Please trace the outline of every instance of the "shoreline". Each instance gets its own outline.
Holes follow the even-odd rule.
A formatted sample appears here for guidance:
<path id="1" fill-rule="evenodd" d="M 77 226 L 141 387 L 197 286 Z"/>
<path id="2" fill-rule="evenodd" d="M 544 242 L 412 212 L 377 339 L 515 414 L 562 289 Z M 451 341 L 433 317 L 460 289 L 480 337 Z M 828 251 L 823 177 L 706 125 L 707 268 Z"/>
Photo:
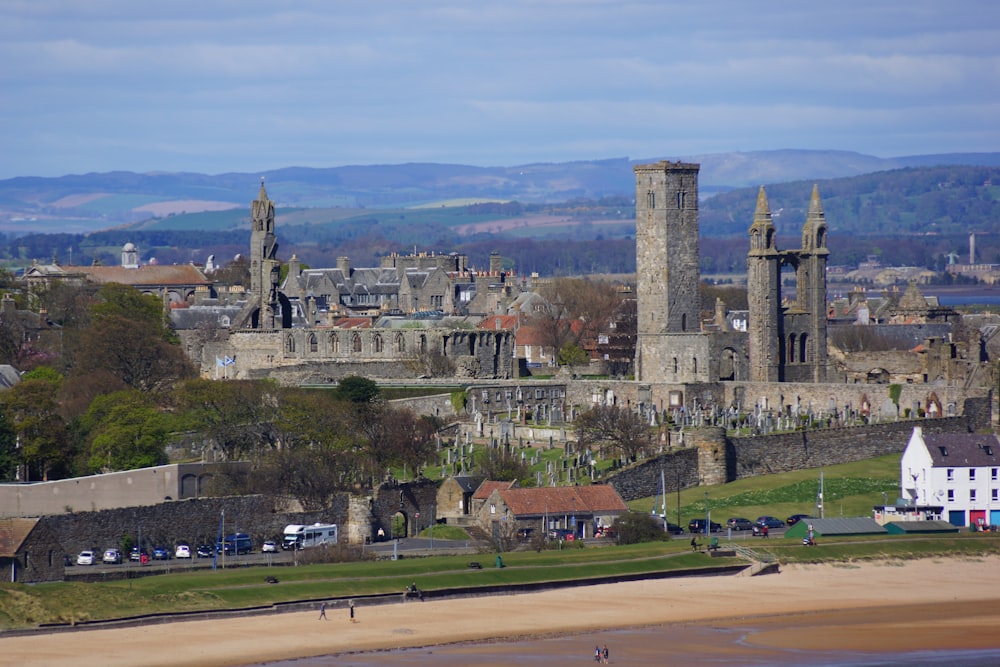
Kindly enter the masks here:
<path id="1" fill-rule="evenodd" d="M 330 656 L 355 656 L 371 653 L 373 663 L 403 648 L 453 648 L 538 640 L 668 626 L 692 631 L 716 628 L 740 635 L 743 649 L 756 652 L 850 650 L 884 652 L 921 650 L 1000 649 L 995 627 L 1000 627 L 1000 555 L 981 558 L 935 558 L 903 563 L 896 561 L 784 566 L 780 573 L 752 577 L 744 574 L 617 583 L 531 593 L 357 607 L 357 623 L 350 623 L 345 604 L 327 605 L 328 621 L 318 621 L 318 610 L 259 616 L 184 621 L 119 628 L 84 629 L 65 632 L 0 637 L 0 651 L 14 664 L 77 667 L 83 657 L 92 656 L 108 667 L 143 665 L 227 667 Z"/>

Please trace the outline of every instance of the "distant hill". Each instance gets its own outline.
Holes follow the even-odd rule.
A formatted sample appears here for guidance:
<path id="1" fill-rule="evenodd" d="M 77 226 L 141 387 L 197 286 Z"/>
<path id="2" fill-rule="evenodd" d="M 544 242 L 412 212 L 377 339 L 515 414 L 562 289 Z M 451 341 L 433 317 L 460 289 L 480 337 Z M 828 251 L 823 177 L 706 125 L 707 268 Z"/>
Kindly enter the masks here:
<path id="1" fill-rule="evenodd" d="M 239 226 L 244 221 L 250 200 L 255 197 L 260 176 L 265 178 L 268 191 L 282 209 L 305 211 L 312 209 L 401 209 L 419 206 L 440 206 L 456 200 L 473 201 L 516 202 L 535 205 L 581 199 L 634 197 L 633 165 L 666 159 L 699 162 L 702 166 L 700 184 L 702 196 L 763 184 L 831 179 L 909 167 L 941 165 L 1000 166 L 1000 153 L 932 155 L 884 159 L 845 151 L 781 150 L 756 152 L 646 158 L 638 160 L 623 158 L 565 163 L 545 163 L 507 167 L 484 167 L 425 163 L 317 168 L 288 167 L 261 173 L 233 173 L 225 174 L 108 172 L 50 178 L 24 177 L 0 180 L 0 233 L 86 233 L 144 221 L 147 229 L 206 229 L 184 213 L 203 213 L 215 229 Z"/>

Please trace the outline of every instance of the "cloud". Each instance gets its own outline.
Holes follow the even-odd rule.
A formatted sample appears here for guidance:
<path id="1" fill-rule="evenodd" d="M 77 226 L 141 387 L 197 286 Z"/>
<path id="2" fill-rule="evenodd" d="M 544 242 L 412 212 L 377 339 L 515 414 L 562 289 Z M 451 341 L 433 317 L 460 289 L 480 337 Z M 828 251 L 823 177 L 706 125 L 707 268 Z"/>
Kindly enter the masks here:
<path id="1" fill-rule="evenodd" d="M 839 148 L 880 155 L 1000 150 L 995 111 L 1000 99 L 1000 11 L 990 3 L 885 0 L 879 3 L 851 0 L 823 5 L 775 5 L 726 0 L 705 4 L 649 0 L 509 0 L 500 4 L 444 0 L 417 3 L 390 0 L 374 5 L 297 0 L 136 3 L 124 0 L 11 0 L 0 5 L 6 32 L 0 47 L 2 99 L 0 103 L 0 177 L 116 169 L 147 170 L 250 171 L 290 165 L 322 166 L 420 160 L 491 164 L 786 148 Z"/>

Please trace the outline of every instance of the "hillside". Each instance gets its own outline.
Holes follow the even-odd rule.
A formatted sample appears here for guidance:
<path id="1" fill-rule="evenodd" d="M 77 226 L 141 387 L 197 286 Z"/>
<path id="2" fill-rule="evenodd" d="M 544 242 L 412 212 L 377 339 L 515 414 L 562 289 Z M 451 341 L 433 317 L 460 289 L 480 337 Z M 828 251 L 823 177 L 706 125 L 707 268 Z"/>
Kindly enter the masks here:
<path id="1" fill-rule="evenodd" d="M 217 218 L 235 225 L 255 194 L 259 177 L 265 177 L 269 192 L 281 208 L 362 209 L 405 208 L 454 201 L 516 201 L 526 205 L 608 197 L 634 197 L 633 165 L 665 159 L 653 157 L 634 160 L 623 158 L 565 163 L 548 163 L 502 167 L 432 164 L 346 166 L 321 169 L 292 167 L 254 174 L 145 173 L 117 172 L 70 175 L 56 178 L 20 177 L 0 181 L 0 232 L 84 233 L 184 213 L 234 211 L 234 218 Z M 669 157 L 702 164 L 700 187 L 703 196 L 764 183 L 832 179 L 906 167 L 939 164 L 1000 166 L 1000 153 L 902 157 L 887 159 L 841 151 L 777 150 L 773 151 Z"/>

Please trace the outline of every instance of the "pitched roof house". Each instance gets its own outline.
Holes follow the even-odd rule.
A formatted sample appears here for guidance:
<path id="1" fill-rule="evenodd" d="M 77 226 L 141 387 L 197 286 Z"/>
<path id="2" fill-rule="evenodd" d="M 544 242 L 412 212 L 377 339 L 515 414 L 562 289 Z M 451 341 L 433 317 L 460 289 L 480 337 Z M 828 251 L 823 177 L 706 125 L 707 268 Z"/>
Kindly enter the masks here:
<path id="1" fill-rule="evenodd" d="M 954 526 L 975 526 L 1000 525 L 1000 440 L 995 435 L 972 433 L 925 434 L 919 425 L 913 431 L 901 458 L 901 487 L 903 500 L 914 505 L 935 505 L 943 507 L 943 518 Z"/>
<path id="2" fill-rule="evenodd" d="M 53 532 L 39 518 L 10 518 L 0 520 L 0 569 L 8 581 L 22 583 L 31 583 L 63 580 L 65 554 L 61 545 Z"/>
<path id="3" fill-rule="evenodd" d="M 480 524 L 485 528 L 497 531 L 501 523 L 513 521 L 518 528 L 537 528 L 546 532 L 557 529 L 571 530 L 578 539 L 593 537 L 596 528 L 610 526 L 616 517 L 629 511 L 628 507 L 613 487 L 601 483 L 584 486 L 525 488 L 494 488 L 478 513 Z"/>

